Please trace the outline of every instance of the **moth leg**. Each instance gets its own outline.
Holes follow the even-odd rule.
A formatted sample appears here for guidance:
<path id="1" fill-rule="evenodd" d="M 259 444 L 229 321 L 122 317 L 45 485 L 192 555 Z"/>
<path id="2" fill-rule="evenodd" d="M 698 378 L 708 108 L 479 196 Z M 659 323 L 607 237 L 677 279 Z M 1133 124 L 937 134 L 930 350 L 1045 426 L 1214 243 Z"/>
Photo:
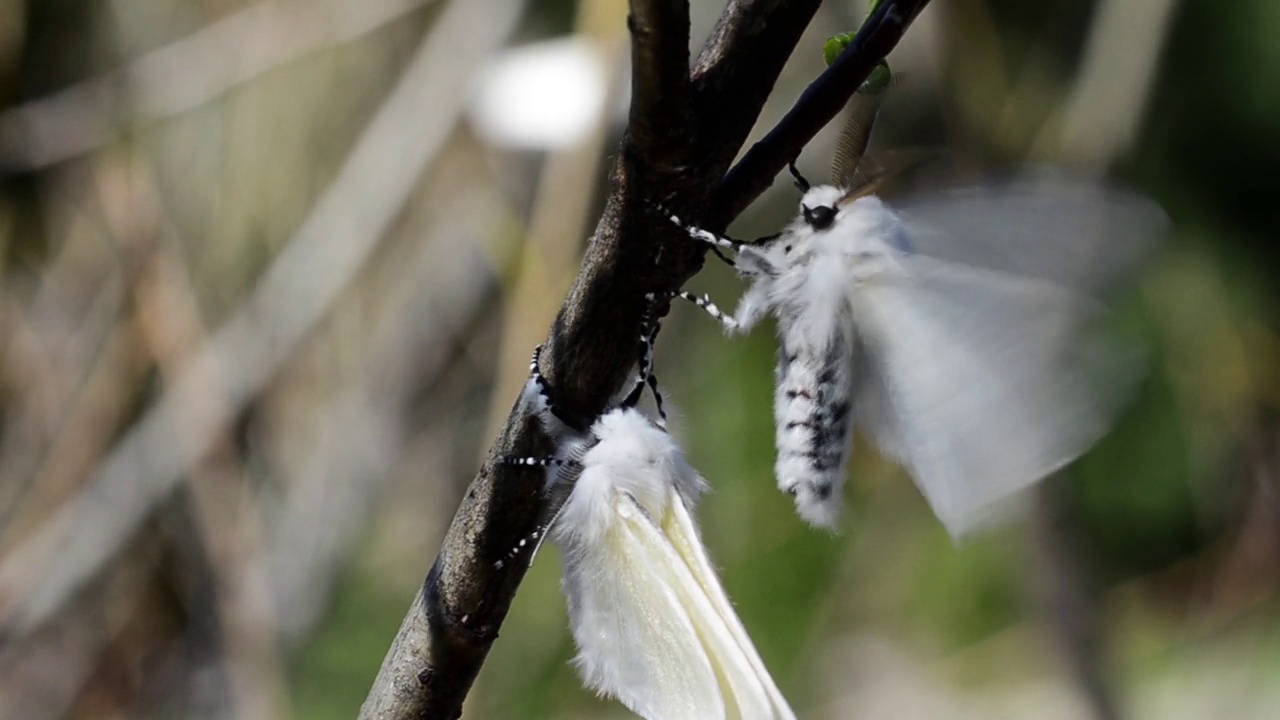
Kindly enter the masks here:
<path id="1" fill-rule="evenodd" d="M 741 329 L 740 324 L 731 316 L 725 313 L 713 303 L 707 295 L 697 296 L 685 291 L 678 291 L 670 294 L 672 298 L 678 297 L 694 304 L 720 323 L 727 331 L 734 332 Z"/>
<path id="2" fill-rule="evenodd" d="M 566 426 L 580 432 L 586 432 L 586 424 L 569 412 L 554 402 L 550 385 L 540 371 L 540 359 L 544 346 L 539 343 L 534 350 L 529 364 L 530 377 L 538 389 L 538 395 L 545 405 L 547 411 Z"/>
<path id="3" fill-rule="evenodd" d="M 555 525 L 576 483 L 577 476 L 583 470 L 583 464 L 576 456 L 564 457 L 549 456 L 535 457 L 500 456 L 495 464 L 534 467 L 554 467 L 559 469 L 549 476 L 543 492 L 543 505 L 539 513 L 538 521 L 532 532 L 522 538 L 500 559 L 494 562 L 495 568 L 500 569 L 514 561 L 527 551 L 529 556 L 524 560 L 526 567 L 530 566 L 547 535 Z"/>
<path id="4" fill-rule="evenodd" d="M 638 371 L 639 377 L 635 386 L 621 404 L 621 407 L 636 407 L 646 385 L 651 388 L 660 420 L 659 425 L 665 428 L 666 416 L 663 406 L 663 401 L 653 369 L 653 350 L 656 338 L 661 328 L 661 321 L 653 316 L 653 308 L 656 303 L 655 293 L 648 293 L 645 298 L 650 303 L 646 313 L 639 345 Z"/>
<path id="5" fill-rule="evenodd" d="M 513 466 L 561 467 L 566 466 L 575 466 L 579 464 L 578 460 L 562 458 L 551 456 L 540 457 L 526 456 L 522 457 L 518 456 L 500 456 L 497 460 L 497 464 Z"/>
<path id="6" fill-rule="evenodd" d="M 713 246 L 713 251 L 717 248 L 727 248 L 737 252 L 746 247 L 764 245 L 780 237 L 782 233 L 774 233 L 750 240 L 741 240 L 725 235 L 719 235 L 693 225 L 683 223 L 676 215 L 668 215 L 670 221 L 677 225 L 691 238 Z M 733 266 L 733 261 L 717 252 L 716 254 Z"/>
<path id="7" fill-rule="evenodd" d="M 550 526 L 546 524 L 540 524 L 526 537 L 521 538 L 507 553 L 504 557 L 494 562 L 494 567 L 499 570 L 519 557 L 527 548 L 531 552 L 527 562 L 531 564 Z"/>
<path id="8" fill-rule="evenodd" d="M 647 337 L 642 337 L 641 346 L 641 355 L 639 363 L 641 377 L 646 379 L 655 400 L 655 405 L 660 420 L 659 425 L 665 428 L 667 417 L 663 405 L 663 398 L 653 369 L 654 365 L 653 353 L 657 335 L 661 329 L 661 319 L 653 318 L 650 331 Z M 652 304 L 653 298 L 652 293 L 648 297 Z"/>
<path id="9" fill-rule="evenodd" d="M 689 223 L 685 223 L 679 216 L 664 209 L 659 206 L 658 210 L 667 216 L 668 220 L 685 232 L 692 239 L 711 245 L 711 251 L 723 262 L 743 274 L 754 274 L 750 269 L 745 267 L 738 261 L 727 256 L 721 252 L 720 248 L 728 248 L 739 254 L 745 248 L 766 244 L 780 237 L 782 233 L 775 233 L 747 241 L 736 239 L 726 235 L 719 235 Z"/>
<path id="10" fill-rule="evenodd" d="M 667 219 L 681 229 L 691 238 L 711 245 L 714 247 L 727 248 L 736 252 L 741 247 L 748 243 L 729 237 L 716 234 L 685 222 L 677 215 L 659 207 L 659 211 L 666 215 Z"/>

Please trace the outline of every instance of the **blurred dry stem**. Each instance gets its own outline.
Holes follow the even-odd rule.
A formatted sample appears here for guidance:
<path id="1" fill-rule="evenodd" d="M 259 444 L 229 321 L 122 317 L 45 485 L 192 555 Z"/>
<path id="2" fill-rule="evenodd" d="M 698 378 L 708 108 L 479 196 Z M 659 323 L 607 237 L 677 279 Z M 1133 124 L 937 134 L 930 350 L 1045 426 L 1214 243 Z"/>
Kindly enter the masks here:
<path id="1" fill-rule="evenodd" d="M 1091 167 L 1104 168 L 1129 151 L 1144 117 L 1164 48 L 1179 1 L 1175 0 L 1108 0 L 1097 5 L 1085 48 L 1082 66 L 1065 104 L 1059 141 L 1061 155 Z"/>
<path id="2" fill-rule="evenodd" d="M 189 478 L 191 512 L 212 577 L 213 587 L 208 590 L 215 600 L 219 633 L 226 647 L 224 669 L 231 690 L 228 710 L 234 717 L 255 720 L 290 717 L 284 668 L 279 654 L 272 592 L 265 569 L 262 517 L 251 490 L 247 470 L 239 460 L 226 427 L 206 457 L 193 468 Z M 201 324 L 198 301 L 191 293 L 192 285 L 179 262 L 160 253 L 150 263 L 136 287 L 146 345 L 154 354 L 163 382 L 176 382 L 208 334 Z M 196 401 L 207 407 L 224 403 L 215 380 L 203 388 L 206 395 Z M 226 407 L 218 411 L 229 418 L 234 413 Z"/>
<path id="3" fill-rule="evenodd" d="M 486 219 L 500 202 L 463 172 L 442 183 L 440 205 L 471 208 L 470 221 L 432 222 L 408 203 L 425 172 L 451 135 L 469 94 L 470 74 L 483 56 L 493 53 L 518 18 L 519 8 L 505 6 L 487 18 L 461 11 L 437 16 L 436 33 L 425 40 L 335 176 L 263 274 L 257 288 L 211 333 L 207 298 L 199 297 L 198 260 L 182 237 L 194 229 L 198 243 L 218 236 L 218 229 L 182 226 L 172 186 L 165 186 L 165 146 L 142 143 L 112 149 L 49 173 L 55 252 L 38 275 L 9 274 L 1 294 L 2 376 L 12 395 L 0 434 L 0 717 L 61 717 L 178 703 L 175 713 L 190 717 L 289 717 L 290 696 L 281 651 L 296 649 L 329 604 L 329 590 L 359 530 L 377 488 L 400 459 L 408 405 L 421 378 L 435 378 L 456 361 L 493 294 L 495 265 L 508 264 L 506 246 L 472 236 L 493 231 Z M 169 62 L 207 63 L 193 71 L 245 70 L 236 83 L 272 68 L 253 64 L 264 58 L 283 61 L 385 25 L 420 3 L 263 4 L 198 32 L 180 44 L 146 57 L 142 68 Z M 341 21 L 323 36 L 303 17 L 298 36 L 302 42 L 236 55 L 235 34 L 268 40 L 308 12 Z M 159 397 L 130 427 L 154 368 Z M 244 445 L 245 422 L 277 446 Z M 193 113 L 198 122 L 223 112 L 225 104 L 214 103 Z M 224 50 L 248 63 L 229 64 L 200 53 Z M 126 676 L 143 663 L 157 662 L 161 673 Z M 170 581 L 180 596 L 177 609 L 162 587 Z M 424 225 L 423 239 L 394 240 Z M 190 614 L 169 633 L 172 612 Z M 374 299 L 361 301 L 362 286 L 375 285 Z M 396 53 L 394 45 L 355 55 Z M 267 166 L 288 162 L 271 152 Z"/>
<path id="4" fill-rule="evenodd" d="M 269 71 L 324 48 L 351 41 L 377 29 L 434 0 L 364 0 L 354 3 L 341 0 L 267 0 L 214 22 L 190 36 L 138 58 L 116 74 L 80 83 L 49 96 L 4 112 L 0 117 L 0 172 L 9 173 L 43 168 L 105 146 L 124 128 L 122 120 L 135 124 L 150 123 L 192 110 Z"/>
<path id="5" fill-rule="evenodd" d="M 0 562 L 0 628 L 10 637 L 23 635 L 43 623 L 128 540 L 153 508 L 194 468 L 237 411 L 253 399 L 275 375 L 372 253 L 460 116 L 472 68 L 512 30 L 520 8 L 498 1 L 450 4 L 309 215 L 270 266 L 242 308 L 218 329 L 177 375 L 161 399 L 128 431 L 75 498 L 63 504 L 35 533 Z M 201 403 L 212 388 L 220 388 L 221 404 Z"/>

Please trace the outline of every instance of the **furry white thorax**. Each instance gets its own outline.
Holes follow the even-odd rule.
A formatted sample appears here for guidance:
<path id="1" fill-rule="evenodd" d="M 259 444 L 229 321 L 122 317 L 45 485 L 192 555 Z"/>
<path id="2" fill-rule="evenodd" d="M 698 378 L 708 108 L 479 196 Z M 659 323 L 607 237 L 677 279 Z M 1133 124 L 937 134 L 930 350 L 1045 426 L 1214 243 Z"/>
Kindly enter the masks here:
<path id="1" fill-rule="evenodd" d="M 551 532 L 553 541 L 575 545 L 592 545 L 600 542 L 614 521 L 611 508 L 619 493 L 629 496 L 638 508 L 652 518 L 664 517 L 672 497 L 669 490 L 674 489 L 691 509 L 707 488 L 706 483 L 686 461 L 683 452 L 667 432 L 658 427 L 636 408 L 610 410 L 591 426 L 591 443 L 580 452 L 581 472 L 571 495 Z"/>
<path id="2" fill-rule="evenodd" d="M 762 246 L 743 246 L 737 262 L 752 281 L 733 316 L 743 331 L 750 329 L 766 314 L 776 312 L 786 332 L 795 332 L 808 339 L 807 345 L 820 345 L 833 337 L 850 319 L 851 282 L 863 281 L 893 264 L 893 260 L 901 251 L 902 224 L 897 215 L 877 197 L 867 195 L 843 206 L 834 203 L 843 193 L 833 186 L 819 186 L 808 190 L 802 202 L 803 207 L 836 207 L 835 221 L 826 230 L 815 230 L 800 214 L 788 225 L 778 238 Z"/>

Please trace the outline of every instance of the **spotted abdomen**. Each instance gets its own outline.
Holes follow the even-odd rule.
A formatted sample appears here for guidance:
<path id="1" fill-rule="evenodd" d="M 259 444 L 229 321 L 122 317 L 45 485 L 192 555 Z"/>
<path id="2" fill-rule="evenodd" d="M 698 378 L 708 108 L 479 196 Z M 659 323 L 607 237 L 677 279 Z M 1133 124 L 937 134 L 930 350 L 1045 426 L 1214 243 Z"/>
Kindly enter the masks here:
<path id="1" fill-rule="evenodd" d="M 839 516 L 851 435 L 853 363 L 852 339 L 838 335 L 822 348 L 782 337 L 776 373 L 775 407 L 777 458 L 775 470 L 779 488 L 794 496 L 798 513 L 812 524 L 833 527 Z"/>

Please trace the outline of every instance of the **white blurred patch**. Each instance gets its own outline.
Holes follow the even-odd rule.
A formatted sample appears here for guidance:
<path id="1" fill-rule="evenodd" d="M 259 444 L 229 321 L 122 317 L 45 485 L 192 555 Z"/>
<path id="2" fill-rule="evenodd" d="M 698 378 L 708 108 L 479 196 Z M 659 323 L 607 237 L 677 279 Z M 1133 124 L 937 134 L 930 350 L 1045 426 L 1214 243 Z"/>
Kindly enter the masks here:
<path id="1" fill-rule="evenodd" d="M 506 51 L 481 73 L 477 92 L 467 114 L 478 136 L 497 146 L 539 150 L 556 148 L 574 143 L 592 130 L 606 103 L 607 82 L 602 53 L 593 43 L 575 37 L 532 44 Z"/>

